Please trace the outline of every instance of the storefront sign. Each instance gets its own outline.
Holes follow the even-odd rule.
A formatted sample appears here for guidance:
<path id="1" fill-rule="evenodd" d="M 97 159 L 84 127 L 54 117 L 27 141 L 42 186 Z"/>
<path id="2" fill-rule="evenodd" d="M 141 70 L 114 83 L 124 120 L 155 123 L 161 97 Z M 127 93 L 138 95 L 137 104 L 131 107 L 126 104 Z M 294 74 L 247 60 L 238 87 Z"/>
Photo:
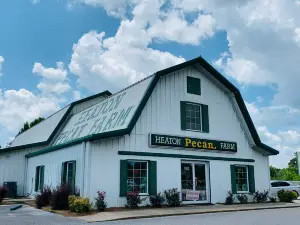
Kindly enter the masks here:
<path id="1" fill-rule="evenodd" d="M 199 197 L 200 191 L 195 191 L 189 190 L 187 191 L 186 192 L 186 200 L 199 200 Z"/>
<path id="2" fill-rule="evenodd" d="M 153 146 L 164 146 L 179 147 L 184 148 L 203 149 L 221 151 L 229 151 L 236 152 L 237 150 L 237 144 L 236 142 L 232 142 L 215 140 L 201 139 L 186 137 L 171 136 L 167 135 L 154 134 L 150 134 L 150 145 Z"/>

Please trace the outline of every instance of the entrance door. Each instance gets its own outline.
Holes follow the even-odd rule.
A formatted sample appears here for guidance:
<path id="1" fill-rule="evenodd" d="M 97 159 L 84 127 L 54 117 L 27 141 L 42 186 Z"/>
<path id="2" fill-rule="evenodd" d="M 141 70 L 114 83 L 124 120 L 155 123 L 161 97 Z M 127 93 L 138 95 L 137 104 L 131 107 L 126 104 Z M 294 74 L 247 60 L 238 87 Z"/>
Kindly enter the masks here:
<path id="1" fill-rule="evenodd" d="M 182 162 L 181 165 L 181 175 L 182 195 L 182 199 L 183 203 L 192 203 L 196 202 L 203 203 L 208 203 L 209 201 L 209 197 L 208 193 L 209 193 L 208 170 L 208 164 L 203 162 Z"/>

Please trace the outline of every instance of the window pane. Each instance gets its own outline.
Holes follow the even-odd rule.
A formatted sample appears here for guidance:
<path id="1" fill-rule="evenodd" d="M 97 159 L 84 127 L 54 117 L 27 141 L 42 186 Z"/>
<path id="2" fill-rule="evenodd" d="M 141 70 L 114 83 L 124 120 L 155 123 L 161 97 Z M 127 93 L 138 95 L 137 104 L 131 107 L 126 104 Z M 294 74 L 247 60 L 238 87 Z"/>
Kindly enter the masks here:
<path id="1" fill-rule="evenodd" d="M 186 106 L 186 129 L 191 130 L 201 131 L 201 120 L 200 105 L 191 104 L 187 103 Z"/>
<path id="2" fill-rule="evenodd" d="M 237 167 L 235 168 L 236 172 L 236 177 L 237 191 L 248 191 L 248 182 L 247 171 L 247 167 Z"/>
<path id="3" fill-rule="evenodd" d="M 133 192 L 137 191 L 141 193 L 147 193 L 148 189 L 147 190 L 148 183 L 147 185 L 148 177 L 147 162 L 140 162 L 130 161 L 128 162 L 127 179 L 127 190 L 131 192 Z"/>

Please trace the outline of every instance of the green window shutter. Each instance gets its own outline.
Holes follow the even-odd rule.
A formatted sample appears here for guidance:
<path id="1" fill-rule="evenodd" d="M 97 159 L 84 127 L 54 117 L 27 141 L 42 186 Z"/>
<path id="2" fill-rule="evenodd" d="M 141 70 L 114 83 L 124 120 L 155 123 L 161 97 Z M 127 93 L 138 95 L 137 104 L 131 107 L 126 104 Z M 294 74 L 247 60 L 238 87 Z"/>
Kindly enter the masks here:
<path id="1" fill-rule="evenodd" d="M 41 168 L 40 173 L 41 173 L 40 180 L 40 189 L 43 190 L 44 186 L 44 168 L 46 167 L 42 166 L 39 168 Z"/>
<path id="2" fill-rule="evenodd" d="M 236 182 L 236 176 L 235 165 L 230 165 L 231 171 L 231 181 L 232 193 L 235 194 L 237 193 Z"/>
<path id="3" fill-rule="evenodd" d="M 35 192 L 39 191 L 38 190 L 39 178 L 39 166 L 36 167 L 35 180 Z"/>
<path id="4" fill-rule="evenodd" d="M 127 160 L 121 160 L 120 163 L 120 197 L 124 197 L 126 196 L 127 188 Z"/>
<path id="5" fill-rule="evenodd" d="M 182 101 L 180 103 L 180 108 L 181 124 L 181 130 L 186 130 L 186 102 Z"/>
<path id="6" fill-rule="evenodd" d="M 209 133 L 209 120 L 208 105 L 203 105 L 202 103 L 201 107 L 202 115 L 202 131 L 208 133 Z"/>
<path id="7" fill-rule="evenodd" d="M 157 193 L 157 162 L 155 161 L 149 161 L 148 165 L 148 191 L 149 195 L 156 195 Z"/>
<path id="8" fill-rule="evenodd" d="M 72 170 L 73 168 L 72 172 L 73 170 L 71 183 L 70 186 L 71 184 L 71 189 L 72 193 L 75 193 L 76 185 L 75 187 L 76 179 L 76 161 L 73 161 L 72 166 L 73 167 Z"/>
<path id="9" fill-rule="evenodd" d="M 199 78 L 189 77 L 188 75 L 187 80 L 187 92 L 191 94 L 201 95 L 201 82 Z"/>
<path id="10" fill-rule="evenodd" d="M 61 178 L 61 184 L 66 184 L 67 180 L 66 177 L 67 171 L 67 167 L 66 169 L 67 165 L 66 167 L 67 164 L 65 162 L 63 163 L 62 163 Z"/>
<path id="11" fill-rule="evenodd" d="M 251 193 L 255 193 L 255 181 L 254 170 L 254 166 L 250 165 L 248 167 L 248 171 L 249 187 L 249 192 Z"/>

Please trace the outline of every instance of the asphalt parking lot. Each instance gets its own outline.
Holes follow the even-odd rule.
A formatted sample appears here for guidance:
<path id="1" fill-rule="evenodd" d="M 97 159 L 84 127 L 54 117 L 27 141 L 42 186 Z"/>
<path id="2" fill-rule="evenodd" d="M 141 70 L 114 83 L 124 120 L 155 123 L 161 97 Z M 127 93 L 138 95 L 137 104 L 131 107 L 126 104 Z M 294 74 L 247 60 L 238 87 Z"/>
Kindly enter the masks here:
<path id="1" fill-rule="evenodd" d="M 0 224 L 3 225 L 58 225 L 84 225 L 88 224 L 80 220 L 71 218 L 67 218 L 59 215 L 47 212 L 23 205 L 20 209 L 14 211 L 10 211 L 11 205 L 7 206 L 3 205 L 2 207 L 0 204 Z"/>

